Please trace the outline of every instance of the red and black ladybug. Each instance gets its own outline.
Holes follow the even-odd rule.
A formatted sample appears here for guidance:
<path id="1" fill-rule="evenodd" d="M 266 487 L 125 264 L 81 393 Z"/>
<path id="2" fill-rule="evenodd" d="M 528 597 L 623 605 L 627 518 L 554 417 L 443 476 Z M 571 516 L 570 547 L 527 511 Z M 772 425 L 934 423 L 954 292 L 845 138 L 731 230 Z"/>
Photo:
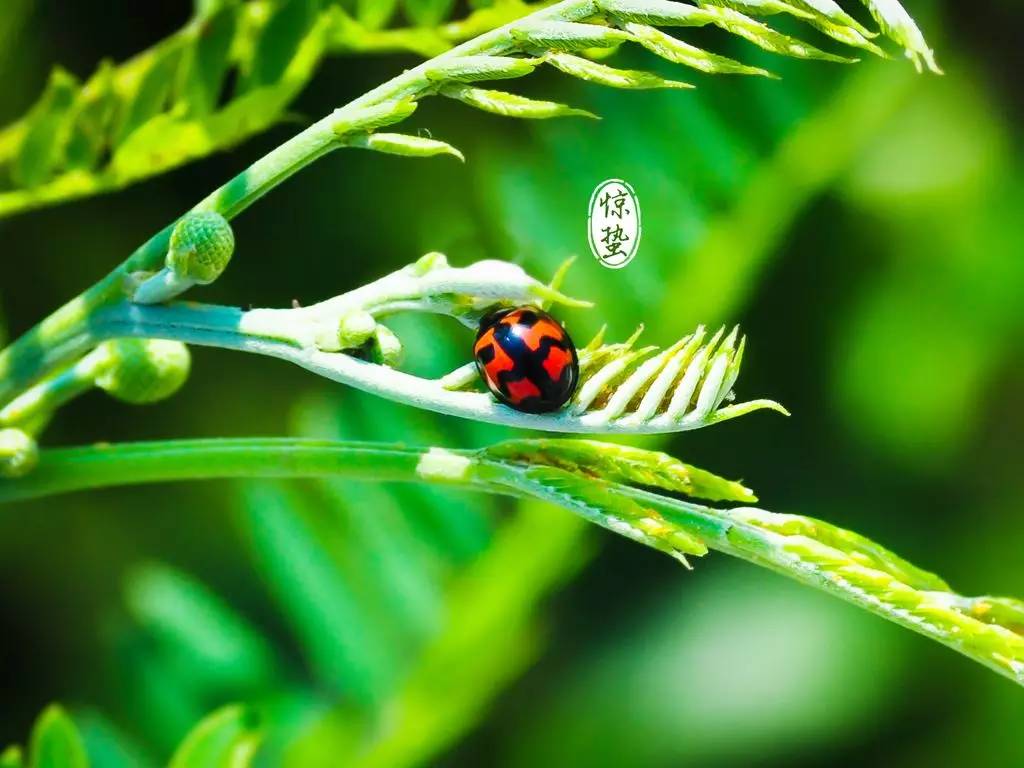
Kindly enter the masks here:
<path id="1" fill-rule="evenodd" d="M 522 307 L 494 312 L 482 320 L 474 345 L 474 356 L 479 373 L 489 389 L 500 401 L 518 410 L 530 413 L 542 413 L 557 410 L 569 400 L 578 384 L 579 372 L 576 348 L 563 326 L 550 315 L 534 307 Z"/>

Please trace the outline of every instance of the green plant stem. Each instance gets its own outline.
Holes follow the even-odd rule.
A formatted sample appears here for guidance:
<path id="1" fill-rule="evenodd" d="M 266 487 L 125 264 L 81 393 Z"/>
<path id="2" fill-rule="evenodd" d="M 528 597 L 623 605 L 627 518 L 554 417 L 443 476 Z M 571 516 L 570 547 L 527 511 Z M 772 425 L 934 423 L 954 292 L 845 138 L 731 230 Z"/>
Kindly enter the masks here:
<path id="1" fill-rule="evenodd" d="M 93 372 L 85 369 L 94 367 L 82 365 L 90 360 L 88 355 L 77 363 L 42 379 L 39 383 L 24 392 L 0 410 L 0 427 L 17 426 L 30 432 L 38 432 L 38 427 L 43 426 L 55 410 L 94 386 Z"/>
<path id="2" fill-rule="evenodd" d="M 685 532 L 714 549 L 772 570 L 833 595 L 941 643 L 994 670 L 1024 686 L 1024 637 L 1011 629 L 1024 612 L 1021 602 L 1005 598 L 966 598 L 949 590 L 941 580 L 923 574 L 866 539 L 808 518 L 775 514 L 754 508 L 716 509 L 616 483 L 601 483 L 607 504 L 601 508 L 588 501 L 587 491 L 595 487 L 593 478 L 532 463 L 524 458 L 519 461 L 496 460 L 484 454 L 443 449 L 421 449 L 380 444 L 280 438 L 188 440 L 61 449 L 44 452 L 34 473 L 0 483 L 0 502 L 40 498 L 71 491 L 147 483 L 204 479 L 259 477 L 294 478 L 337 477 L 362 480 L 442 483 L 490 493 L 532 497 L 554 503 L 632 539 L 639 523 L 647 523 L 644 533 L 650 540 Z M 637 509 L 642 518 L 631 517 L 630 509 Z"/>
<path id="3" fill-rule="evenodd" d="M 516 45 L 509 31 L 523 21 L 518 19 L 454 48 L 403 73 L 321 119 L 269 153 L 198 203 L 191 211 L 215 211 L 230 220 L 295 173 L 343 144 L 337 129 L 339 125 L 359 127 L 362 111 L 389 102 L 426 95 L 437 86 L 426 77 L 427 69 L 459 57 L 500 53 L 512 49 Z M 59 309 L 0 353 L 0 406 L 51 368 L 84 353 L 89 347 L 88 321 L 99 308 L 127 297 L 132 288 L 131 273 L 138 271 L 155 271 L 162 267 L 172 230 L 176 220 L 139 247 L 129 258 L 94 286 Z M 548 19 L 577 21 L 595 13 L 598 9 L 594 0 L 565 0 L 525 17 L 533 22 Z"/>
<path id="4" fill-rule="evenodd" d="M 728 370 L 738 371 L 740 351 L 733 358 L 732 342 L 714 354 L 714 360 L 727 364 L 718 366 L 699 353 L 680 378 L 680 389 L 694 366 L 700 376 L 686 392 L 685 408 L 674 414 L 667 412 L 640 419 L 618 412 L 609 417 L 609 407 L 592 410 L 587 406 L 578 412 L 572 408 L 541 414 L 524 413 L 498 403 L 491 395 L 475 391 L 459 391 L 446 388 L 445 379 L 427 379 L 339 351 L 326 351 L 317 345 L 320 328 L 338 328 L 338 318 L 353 310 L 385 314 L 402 310 L 450 313 L 449 304 L 433 295 L 416 296 L 415 279 L 400 271 L 354 291 L 305 308 L 241 310 L 235 307 L 179 302 L 162 305 L 139 305 L 124 301 L 98 310 L 89 319 L 80 337 L 85 346 L 120 338 L 162 339 L 257 354 L 282 359 L 324 377 L 414 407 L 480 421 L 564 433 L 633 434 L 687 431 L 766 409 L 787 413 L 783 407 L 769 400 L 753 400 L 719 407 L 733 383 Z M 647 371 L 624 395 L 625 382 L 615 393 L 624 405 L 650 382 L 654 371 Z M 30 393 L 42 386 L 45 380 L 26 392 Z M 499 272 L 493 262 L 489 272 Z M 528 293 L 530 283 L 519 288 Z M 474 266 L 461 274 L 471 274 Z"/>
<path id="5" fill-rule="evenodd" d="M 416 468 L 424 450 L 369 443 L 343 443 L 302 439 L 244 439 L 188 440 L 58 449 L 47 452 L 43 464 L 21 482 L 0 482 L 0 501 L 36 498 L 86 489 L 171 481 L 255 477 L 305 478 L 330 477 L 371 480 L 413 481 L 418 479 Z"/>

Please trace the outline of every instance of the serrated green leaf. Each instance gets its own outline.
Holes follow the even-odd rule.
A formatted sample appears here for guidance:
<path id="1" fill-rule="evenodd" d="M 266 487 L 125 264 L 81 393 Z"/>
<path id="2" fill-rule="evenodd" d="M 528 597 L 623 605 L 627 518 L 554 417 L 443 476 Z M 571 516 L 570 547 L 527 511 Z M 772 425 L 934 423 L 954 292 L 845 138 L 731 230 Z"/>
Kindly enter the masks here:
<path id="1" fill-rule="evenodd" d="M 709 74 L 741 74 L 773 77 L 768 71 L 760 68 L 748 66 L 727 57 L 711 53 L 683 42 L 655 28 L 630 22 L 626 24 L 626 28 L 642 46 L 656 55 L 669 61 L 687 66 Z"/>
<path id="2" fill-rule="evenodd" d="M 794 3 L 786 2 L 782 0 L 697 0 L 697 4 L 702 7 L 709 5 L 714 5 L 728 7 L 752 15 L 772 15 L 780 13 L 786 13 L 798 18 L 805 19 L 813 18 L 817 15 L 799 7 Z"/>
<path id="3" fill-rule="evenodd" d="M 826 19 L 815 17 L 807 20 L 807 23 L 838 42 L 867 51 L 882 58 L 888 58 L 887 54 L 877 45 L 870 40 L 868 36 L 859 30 L 849 26 L 838 24 Z M 876 37 L 876 34 L 869 37 Z"/>
<path id="4" fill-rule="evenodd" d="M 429 81 L 441 83 L 450 82 L 461 82 L 466 83 L 486 80 L 518 78 L 530 73 L 540 64 L 539 60 L 502 56 L 465 56 L 455 59 L 436 62 L 425 69 L 425 75 Z"/>
<path id="5" fill-rule="evenodd" d="M 280 82 L 248 92 L 234 99 L 224 108 L 198 119 L 189 119 L 168 113 L 158 115 L 136 130 L 117 148 L 111 161 L 112 183 L 121 185 L 206 154 L 220 147 L 237 142 L 246 136 L 275 122 L 294 96 L 308 80 L 322 52 L 323 42 L 323 26 L 319 24 L 304 40 Z M 408 105 L 399 101 L 381 112 L 401 111 Z M 378 114 L 369 108 L 367 120 L 371 123 Z"/>
<path id="6" fill-rule="evenodd" d="M 67 118 L 78 89 L 78 81 L 62 69 L 55 69 L 51 74 L 46 90 L 27 118 L 24 135 L 20 143 L 11 171 L 12 178 L 19 186 L 34 187 L 45 181 L 60 162 L 63 151 L 63 143 L 69 128 Z"/>
<path id="7" fill-rule="evenodd" d="M 193 15 L 196 20 L 203 21 L 226 8 L 235 4 L 238 0 L 193 0 Z"/>
<path id="8" fill-rule="evenodd" d="M 942 71 L 935 60 L 934 53 L 928 46 L 919 28 L 900 3 L 893 0 L 862 0 L 885 34 L 903 47 L 907 58 L 911 59 L 919 72 L 925 67 L 940 75 Z"/>
<path id="9" fill-rule="evenodd" d="M 418 109 L 418 103 L 411 99 L 404 99 L 396 102 L 386 102 L 361 109 L 353 115 L 340 118 L 333 126 L 334 132 L 340 135 L 367 132 L 403 121 Z"/>
<path id="10" fill-rule="evenodd" d="M 699 26 L 714 25 L 743 38 L 768 51 L 793 57 L 841 62 L 848 62 L 852 60 L 822 51 L 811 45 L 779 32 L 766 25 L 727 6 L 706 4 L 699 8 L 667 0 L 606 0 L 606 5 L 610 13 L 623 21 L 660 26 Z"/>
<path id="11" fill-rule="evenodd" d="M 465 159 L 462 153 L 456 148 L 445 142 L 429 138 L 403 134 L 389 133 L 377 133 L 362 137 L 358 137 L 349 142 L 350 146 L 360 147 L 388 154 L 412 157 L 429 157 L 446 154 L 455 157 L 461 161 Z"/>
<path id="12" fill-rule="evenodd" d="M 168 768 L 249 768 L 252 764 L 262 737 L 260 717 L 254 709 L 238 705 L 232 705 L 223 708 L 205 718 L 189 733 L 171 758 Z"/>
<path id="13" fill-rule="evenodd" d="M 712 17 L 703 10 L 693 5 L 665 0 L 602 0 L 601 5 L 606 11 L 620 21 L 663 26 L 702 26 L 710 22 Z"/>
<path id="14" fill-rule="evenodd" d="M 584 478 L 590 477 L 633 485 L 651 486 L 684 494 L 692 497 L 718 501 L 756 502 L 757 498 L 750 489 L 737 482 L 727 480 L 704 470 L 686 464 L 665 453 L 621 445 L 588 440 L 544 439 L 507 440 L 483 450 L 482 455 L 487 458 L 545 464 L 576 473 Z"/>
<path id="15" fill-rule="evenodd" d="M 449 37 L 444 34 L 436 26 L 424 27 L 396 28 L 381 30 L 373 30 L 369 29 L 350 16 L 340 6 L 330 4 L 324 12 L 331 22 L 329 28 L 329 46 L 332 50 L 356 53 L 386 50 L 407 51 L 427 59 L 440 55 L 452 47 Z M 453 33 L 453 37 L 461 39 L 461 35 Z"/>
<path id="16" fill-rule="evenodd" d="M 758 21 L 735 10 L 727 4 L 704 4 L 699 8 L 665 0 L 609 0 L 610 12 L 625 21 L 660 26 L 699 26 L 714 25 L 743 38 L 768 51 L 793 57 L 841 62 L 848 62 L 852 60 L 822 51 L 807 43 L 779 32 Z M 858 34 L 855 39 L 863 40 Z"/>
<path id="17" fill-rule="evenodd" d="M 483 89 L 467 86 L 448 86 L 441 90 L 442 95 L 455 99 L 484 111 L 508 117 L 527 119 L 544 119 L 569 116 L 598 117 L 588 111 L 570 107 L 560 103 L 533 99 L 500 91 Z"/>
<path id="18" fill-rule="evenodd" d="M 89 768 L 89 762 L 81 735 L 71 719 L 59 705 L 54 704 L 46 708 L 36 721 L 30 739 L 30 758 L 32 768 Z"/>
<path id="19" fill-rule="evenodd" d="M 261 32 L 246 74 L 239 86 L 239 91 L 243 92 L 276 84 L 282 79 L 312 30 L 318 18 L 318 0 L 287 0 L 273 6 L 271 15 Z"/>
<path id="20" fill-rule="evenodd" d="M 118 82 L 118 92 L 122 104 L 116 126 L 113 132 L 113 144 L 119 144 L 137 128 L 163 111 L 168 105 L 172 87 L 176 80 L 177 69 L 182 59 L 183 49 L 175 40 L 148 52 L 129 73 L 129 77 L 122 77 Z"/>
<path id="21" fill-rule="evenodd" d="M 787 0 L 788 3 L 794 5 L 815 17 L 827 19 L 836 24 L 848 26 L 860 32 L 866 36 L 875 36 L 871 32 L 846 12 L 833 0 Z M 748 4 L 756 0 L 747 0 Z"/>
<path id="22" fill-rule="evenodd" d="M 593 24 L 570 22 L 549 21 L 535 23 L 523 28 L 514 28 L 510 30 L 511 37 L 520 44 L 532 49 L 564 51 L 579 51 L 589 49 L 598 49 L 616 46 L 630 39 L 629 34 L 619 29 Z"/>
<path id="23" fill-rule="evenodd" d="M 371 30 L 378 30 L 384 27 L 394 15 L 398 6 L 398 0 L 357 0 L 356 7 L 356 17 L 360 24 Z"/>
<path id="24" fill-rule="evenodd" d="M 275 602 L 284 614 L 300 643 L 308 662 L 322 682 L 337 691 L 344 691 L 348 699 L 367 706 L 380 700 L 394 680 L 390 648 L 382 643 L 377 630 L 361 610 L 355 592 L 318 536 L 313 516 L 307 514 L 297 495 L 269 481 L 244 485 L 245 508 L 242 529 L 250 539 L 254 558 L 267 582 Z"/>
<path id="25" fill-rule="evenodd" d="M 688 566 L 686 555 L 702 556 L 708 553 L 708 547 L 699 537 L 667 521 L 657 512 L 634 499 L 618 493 L 615 487 L 604 480 L 580 477 L 572 473 L 551 467 L 534 467 L 524 470 L 523 475 L 526 482 L 533 485 L 539 496 L 569 507 L 588 520 L 628 538 L 666 553 Z"/>
<path id="26" fill-rule="evenodd" d="M 194 39 L 179 70 L 179 80 L 177 86 L 177 100 L 185 114 L 192 117 L 208 114 L 216 107 L 229 66 L 231 49 L 238 27 L 238 13 L 234 7 L 228 6 L 214 13 L 208 13 L 194 29 Z"/>
<path id="27" fill-rule="evenodd" d="M 767 51 L 796 58 L 829 61 L 837 63 L 852 63 L 857 60 L 823 51 L 805 42 L 779 32 L 762 23 L 729 8 L 710 7 L 702 9 L 711 15 L 711 23 L 731 33 L 741 37 Z"/>
<path id="28" fill-rule="evenodd" d="M 852 554 L 862 563 L 889 573 L 904 583 L 917 589 L 935 591 L 949 591 L 950 587 L 943 579 L 910 563 L 884 547 L 857 533 L 818 519 L 801 516 L 770 513 L 757 509 L 743 508 L 733 512 L 735 518 L 769 531 L 787 536 L 803 536 L 830 547 Z"/>
<path id="29" fill-rule="evenodd" d="M 545 61 L 565 73 L 577 78 L 609 87 L 625 89 L 647 89 L 664 88 L 685 89 L 694 88 L 691 84 L 679 81 L 665 79 L 646 71 L 620 69 L 601 64 L 585 58 L 565 53 L 553 53 L 544 57 Z"/>
<path id="30" fill-rule="evenodd" d="M 66 165 L 68 169 L 93 168 L 107 145 L 111 124 L 118 102 L 114 86 L 115 69 L 111 62 L 105 60 L 77 95 L 70 120 L 72 124 L 66 151 Z"/>
<path id="31" fill-rule="evenodd" d="M 132 570 L 125 583 L 125 602 L 132 617 L 156 640 L 179 655 L 198 671 L 197 679 L 211 680 L 221 689 L 254 688 L 273 680 L 276 674 L 273 653 L 267 642 L 251 625 L 204 585 L 190 576 L 163 565 L 148 564 Z"/>
<path id="32" fill-rule="evenodd" d="M 455 4 L 455 0 L 405 0 L 404 5 L 406 15 L 415 25 L 423 27 L 433 26 L 448 18 Z"/>
<path id="33" fill-rule="evenodd" d="M 139 741 L 98 710 L 90 709 L 75 717 L 93 768 L 156 768 L 157 764 Z"/>

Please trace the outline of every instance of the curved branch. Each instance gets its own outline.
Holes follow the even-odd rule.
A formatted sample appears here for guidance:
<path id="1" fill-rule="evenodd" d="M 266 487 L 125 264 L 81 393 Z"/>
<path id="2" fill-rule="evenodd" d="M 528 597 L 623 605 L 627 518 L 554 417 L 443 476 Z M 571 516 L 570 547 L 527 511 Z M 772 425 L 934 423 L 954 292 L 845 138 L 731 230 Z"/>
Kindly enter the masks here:
<path id="1" fill-rule="evenodd" d="M 607 444 L 576 441 L 518 441 L 477 452 L 317 440 L 252 438 L 174 441 L 60 449 L 43 452 L 37 470 L 24 478 L 0 482 L 0 502 L 37 498 L 79 490 L 168 481 L 248 477 L 340 477 L 361 480 L 442 483 L 490 493 L 538 498 L 557 504 L 615 532 L 685 560 L 684 554 L 701 555 L 708 547 L 767 568 L 845 600 L 943 644 L 1024 686 L 1024 603 L 1010 598 L 966 598 L 952 591 L 941 579 L 918 569 L 866 538 L 810 518 L 777 514 L 754 508 L 716 509 L 634 486 L 640 484 L 679 491 L 681 464 L 662 454 Z M 614 483 L 595 478 L 586 470 L 597 462 Z"/>
<path id="2" fill-rule="evenodd" d="M 122 302 L 94 315 L 89 327 L 93 342 L 126 337 L 166 339 L 257 354 L 285 360 L 328 379 L 417 408 L 478 421 L 546 431 L 581 434 L 655 434 L 693 430 L 766 408 L 786 414 L 785 408 L 767 399 L 722 406 L 738 376 L 743 346 L 735 347 L 736 332 L 718 346 L 724 334 L 718 333 L 704 346 L 702 330 L 644 362 L 653 348 L 630 353 L 628 345 L 612 345 L 582 352 L 580 372 L 587 383 L 578 389 L 568 407 L 555 413 L 535 414 L 521 412 L 500 403 L 489 393 L 452 389 L 448 378 L 427 379 L 352 356 L 334 346 L 326 351 L 318 340 L 318 327 L 338 328 L 338 312 L 356 309 L 374 312 L 365 294 L 354 299 L 347 294 L 311 307 L 291 310 L 252 310 L 247 312 L 231 307 L 183 303 L 148 306 Z M 401 302 L 383 301 L 383 310 L 390 311 L 400 302 L 425 311 L 445 312 L 446 305 L 428 297 Z M 626 409 L 628 404 L 646 401 L 645 392 L 655 401 L 646 413 Z M 385 278 L 353 293 L 358 294 L 390 278 Z"/>

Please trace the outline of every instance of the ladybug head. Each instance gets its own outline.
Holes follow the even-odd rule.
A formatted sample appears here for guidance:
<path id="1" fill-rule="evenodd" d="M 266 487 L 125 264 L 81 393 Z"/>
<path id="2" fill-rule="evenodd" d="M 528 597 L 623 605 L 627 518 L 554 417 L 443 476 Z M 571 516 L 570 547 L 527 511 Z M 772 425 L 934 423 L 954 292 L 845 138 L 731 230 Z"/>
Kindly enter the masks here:
<path id="1" fill-rule="evenodd" d="M 500 307 L 489 312 L 482 317 L 479 324 L 479 331 L 482 332 L 495 325 L 505 316 L 514 311 L 515 307 Z"/>

